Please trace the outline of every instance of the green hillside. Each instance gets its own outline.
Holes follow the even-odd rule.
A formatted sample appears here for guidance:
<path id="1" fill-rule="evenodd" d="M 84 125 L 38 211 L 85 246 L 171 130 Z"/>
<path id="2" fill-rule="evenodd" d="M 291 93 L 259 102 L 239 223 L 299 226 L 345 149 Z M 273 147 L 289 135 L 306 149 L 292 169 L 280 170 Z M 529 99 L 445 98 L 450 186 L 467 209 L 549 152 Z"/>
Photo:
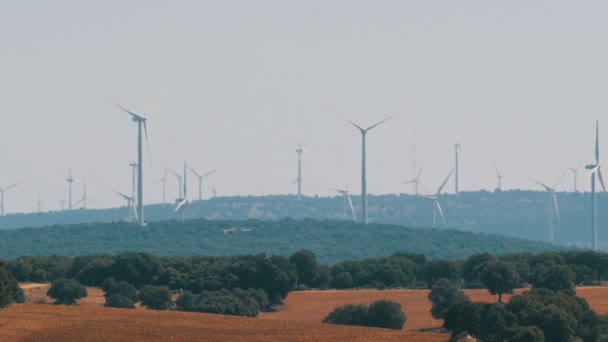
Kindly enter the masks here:
<path id="1" fill-rule="evenodd" d="M 88 254 L 115 254 L 127 251 L 139 251 L 161 256 L 178 256 L 199 255 L 220 256 L 262 253 L 288 256 L 300 249 L 308 249 L 314 252 L 321 262 L 330 264 L 344 260 L 385 256 L 398 251 L 405 251 L 424 254 L 431 258 L 463 259 L 474 253 L 487 251 L 498 255 L 522 251 L 539 252 L 561 248 L 548 244 L 496 235 L 437 229 L 414 228 L 385 224 L 370 224 L 365 226 L 343 221 L 287 220 L 275 221 L 248 220 L 244 221 L 214 221 L 202 220 L 153 222 L 144 228 L 124 223 L 108 223 L 86 224 L 5 230 L 0 231 L 0 258 L 15 258 L 21 256 L 47 256 L 51 255 L 72 256 Z"/>

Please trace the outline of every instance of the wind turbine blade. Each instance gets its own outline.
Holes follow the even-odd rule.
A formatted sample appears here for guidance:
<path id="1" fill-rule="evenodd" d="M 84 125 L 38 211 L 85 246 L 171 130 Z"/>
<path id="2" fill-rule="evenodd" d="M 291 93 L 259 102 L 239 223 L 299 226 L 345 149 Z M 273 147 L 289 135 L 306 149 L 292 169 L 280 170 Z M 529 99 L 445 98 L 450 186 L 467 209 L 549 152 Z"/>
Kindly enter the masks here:
<path id="1" fill-rule="evenodd" d="M 147 119 L 144 118 L 143 121 L 144 130 L 146 138 L 147 149 L 149 158 L 150 160 L 150 164 L 152 164 L 152 156 L 150 142 L 147 126 Z"/>
<path id="2" fill-rule="evenodd" d="M 366 130 L 367 131 L 368 131 L 390 120 L 396 117 L 399 113 L 397 113 L 373 125 L 368 127 Z"/>
<path id="3" fill-rule="evenodd" d="M 497 176 L 502 177 L 502 175 L 499 170 L 495 164 L 493 164 L 493 166 L 497 174 Z"/>
<path id="4" fill-rule="evenodd" d="M 68 169 L 69 178 L 72 179 L 73 178 L 72 175 L 71 171 L 72 170 Z"/>
<path id="5" fill-rule="evenodd" d="M 353 221 L 356 222 L 357 222 L 357 219 L 355 209 L 353 205 L 352 200 L 350 196 L 351 195 L 347 193 L 348 202 L 353 216 Z"/>
<path id="6" fill-rule="evenodd" d="M 189 165 L 187 165 L 187 168 L 192 172 L 198 177 L 199 177 L 200 179 L 201 175 Z"/>
<path id="7" fill-rule="evenodd" d="M 557 223 L 558 222 L 560 221 L 560 213 L 556 195 L 554 191 L 552 194 L 552 200 L 555 210 Z"/>
<path id="8" fill-rule="evenodd" d="M 420 167 L 417 175 L 415 181 L 419 182 L 421 176 L 422 168 L 422 164 Z"/>
<path id="9" fill-rule="evenodd" d="M 202 176 L 202 178 L 205 178 L 209 176 L 218 172 L 220 171 L 218 170 L 214 170 L 212 171 L 207 173 Z"/>
<path id="10" fill-rule="evenodd" d="M 452 169 L 437 191 L 436 194 L 439 195 L 447 183 L 452 174 L 453 174 L 454 170 L 455 169 Z"/>
<path id="11" fill-rule="evenodd" d="M 438 199 L 436 197 L 435 202 L 435 204 L 439 214 L 441 218 L 445 225 L 446 222 L 444 214 Z"/>
<path id="12" fill-rule="evenodd" d="M 357 128 L 362 131 L 364 131 L 364 129 L 363 128 L 347 118 L 341 115 L 335 111 L 330 108 L 326 106 L 322 106 L 322 107 L 330 112 L 348 122 Z"/>
<path id="13" fill-rule="evenodd" d="M 145 120 L 145 118 L 133 112 L 118 104 L 112 101 L 109 101 L 110 103 L 124 111 L 132 116 L 137 119 L 141 120 Z"/>
<path id="14" fill-rule="evenodd" d="M 604 183 L 601 171 L 601 170 L 598 166 L 597 171 L 598 178 L 599 180 L 601 185 L 604 192 L 606 192 L 606 188 Z"/>
<path id="15" fill-rule="evenodd" d="M 177 177 L 181 179 L 182 176 L 173 170 L 171 168 L 170 171 L 171 172 Z"/>
<path id="16" fill-rule="evenodd" d="M 3 190 L 6 191 L 7 191 L 18 186 L 22 184 L 23 183 L 17 183 L 10 185 Z"/>
<path id="17" fill-rule="evenodd" d="M 568 173 L 569 169 L 566 169 L 557 180 L 554 184 L 553 187 L 554 188 L 556 188 L 558 185 L 566 175 Z"/>
<path id="18" fill-rule="evenodd" d="M 531 178 L 532 181 L 540 185 L 545 188 L 546 191 L 552 191 L 554 190 L 545 184 L 536 180 Z"/>
<path id="19" fill-rule="evenodd" d="M 184 198 L 178 205 L 175 210 L 175 212 L 176 212 L 187 203 L 188 199 L 186 198 Z"/>

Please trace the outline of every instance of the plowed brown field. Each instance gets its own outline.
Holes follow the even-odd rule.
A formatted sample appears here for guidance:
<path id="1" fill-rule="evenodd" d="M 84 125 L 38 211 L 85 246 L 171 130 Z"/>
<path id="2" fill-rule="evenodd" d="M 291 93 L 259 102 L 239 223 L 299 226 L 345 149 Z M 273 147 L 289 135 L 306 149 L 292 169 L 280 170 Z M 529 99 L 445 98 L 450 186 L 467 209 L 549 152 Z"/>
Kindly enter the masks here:
<path id="1" fill-rule="evenodd" d="M 417 332 L 421 329 L 438 328 L 442 323 L 430 316 L 430 303 L 427 298 L 429 290 L 381 290 L 325 291 L 306 291 L 290 293 L 284 304 L 277 312 L 260 314 L 259 318 L 251 318 L 178 312 L 139 310 L 127 310 L 103 308 L 104 299 L 101 289 L 88 288 L 89 297 L 78 301 L 78 306 L 62 306 L 36 303 L 52 303 L 46 295 L 48 284 L 22 284 L 28 304 L 11 306 L 7 309 L 0 310 L 0 335 L 2 341 L 67 341 L 71 340 L 88 341 L 171 341 L 194 340 L 217 341 L 416 341 L 446 342 L 449 335 Z M 330 325 L 320 323 L 334 308 L 349 303 L 369 304 L 378 299 L 386 299 L 400 302 L 408 318 L 403 331 Z M 576 294 L 585 299 L 598 314 L 608 314 L 608 287 L 579 287 Z M 493 302 L 498 299 L 484 290 L 466 290 L 467 295 L 475 302 Z M 505 295 L 505 302 L 510 297 Z M 516 290 L 520 293 L 526 290 Z"/>

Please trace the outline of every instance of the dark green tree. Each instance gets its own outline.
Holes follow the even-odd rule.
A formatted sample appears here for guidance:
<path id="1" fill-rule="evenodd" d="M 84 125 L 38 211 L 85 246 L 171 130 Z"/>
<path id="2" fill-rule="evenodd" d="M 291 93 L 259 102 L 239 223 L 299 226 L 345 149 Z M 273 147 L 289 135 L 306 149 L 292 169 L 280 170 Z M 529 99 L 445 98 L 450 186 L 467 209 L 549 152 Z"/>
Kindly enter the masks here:
<path id="1" fill-rule="evenodd" d="M 496 261 L 497 259 L 495 256 L 489 253 L 478 253 L 470 256 L 465 262 L 462 267 L 462 275 L 467 285 L 472 284 L 476 284 L 481 283 L 481 272 L 484 264 L 491 261 Z"/>
<path id="2" fill-rule="evenodd" d="M 435 282 L 428 296 L 428 297 L 432 304 L 431 313 L 434 318 L 439 319 L 443 319 L 447 310 L 453 305 L 465 301 L 470 301 L 468 297 L 455 283 L 447 279 L 443 278 Z"/>
<path id="3" fill-rule="evenodd" d="M 552 291 L 563 292 L 570 295 L 574 295 L 575 293 L 574 284 L 575 274 L 568 266 L 562 265 L 555 265 L 545 268 L 536 268 L 532 281 L 533 288 L 544 288 Z"/>
<path id="4" fill-rule="evenodd" d="M 0 307 L 4 307 L 9 305 L 15 298 L 19 291 L 18 284 L 14 277 L 3 267 L 2 262 L 0 262 Z"/>
<path id="5" fill-rule="evenodd" d="M 143 305 L 152 310 L 165 310 L 169 308 L 172 304 L 172 300 L 171 293 L 168 287 L 164 286 L 159 286 L 145 285 L 140 291 L 139 296 Z"/>
<path id="6" fill-rule="evenodd" d="M 59 279 L 52 282 L 51 286 L 47 292 L 48 296 L 55 299 L 57 304 L 62 304 L 71 305 L 75 303 L 77 299 L 83 298 L 87 296 L 87 292 L 86 288 L 77 281 L 73 279 Z"/>
<path id="7" fill-rule="evenodd" d="M 488 261 L 481 268 L 481 272 L 480 274 L 482 283 L 492 295 L 498 295 L 498 302 L 502 304 L 502 294 L 512 294 L 514 289 L 519 283 L 519 277 L 513 265 L 504 261 Z"/>
<path id="8" fill-rule="evenodd" d="M 120 294 L 112 294 L 107 297 L 106 296 L 106 301 L 104 305 L 105 307 L 122 308 L 134 309 L 135 308 L 133 300 Z"/>
<path id="9" fill-rule="evenodd" d="M 368 326 L 383 328 L 401 330 L 406 321 L 406 316 L 399 303 L 392 301 L 384 300 L 380 300 L 371 304 L 368 310 Z"/>

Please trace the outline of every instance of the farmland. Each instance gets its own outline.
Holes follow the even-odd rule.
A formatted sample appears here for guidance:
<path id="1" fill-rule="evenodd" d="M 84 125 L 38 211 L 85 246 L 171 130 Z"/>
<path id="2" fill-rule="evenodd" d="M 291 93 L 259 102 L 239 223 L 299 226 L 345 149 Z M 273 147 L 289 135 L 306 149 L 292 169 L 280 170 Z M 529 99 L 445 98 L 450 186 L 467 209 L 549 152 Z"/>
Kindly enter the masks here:
<path id="1" fill-rule="evenodd" d="M 97 288 L 88 288 L 89 296 L 79 301 L 77 306 L 60 306 L 35 303 L 52 302 L 45 294 L 48 284 L 22 284 L 28 303 L 0 310 L 0 333 L 7 341 L 28 340 L 56 341 L 76 338 L 95 341 L 100 340 L 190 340 L 225 341 L 238 340 L 261 341 L 275 340 L 300 341 L 339 341 L 343 340 L 362 341 L 376 340 L 393 341 L 403 340 L 412 341 L 447 341 L 448 334 L 423 333 L 418 330 L 441 327 L 441 322 L 430 317 L 430 303 L 427 298 L 428 290 L 389 290 L 313 291 L 291 292 L 277 312 L 261 314 L 258 318 L 250 318 L 194 313 L 142 310 L 127 310 L 103 308 L 103 293 Z M 403 331 L 330 325 L 320 323 L 323 318 L 336 307 L 348 303 L 359 303 L 368 304 L 380 298 L 400 302 L 408 318 Z M 608 314 L 608 287 L 578 287 L 577 292 L 580 297 L 587 299 L 592 308 L 599 314 Z M 473 301 L 492 302 L 497 299 L 485 290 L 465 290 Z"/>

